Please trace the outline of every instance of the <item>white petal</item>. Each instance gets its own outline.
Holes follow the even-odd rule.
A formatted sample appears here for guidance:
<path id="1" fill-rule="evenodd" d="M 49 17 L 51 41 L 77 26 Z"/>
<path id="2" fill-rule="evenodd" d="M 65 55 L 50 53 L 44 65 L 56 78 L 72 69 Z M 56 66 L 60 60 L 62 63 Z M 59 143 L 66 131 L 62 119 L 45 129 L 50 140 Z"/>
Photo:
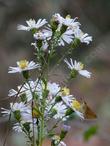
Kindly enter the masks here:
<path id="1" fill-rule="evenodd" d="M 85 77 L 90 78 L 91 77 L 91 73 L 89 71 L 85 70 L 80 70 L 79 73 L 80 74 Z"/>
<path id="2" fill-rule="evenodd" d="M 29 27 L 27 27 L 23 25 L 18 25 L 17 28 L 17 30 L 22 30 L 29 31 Z"/>

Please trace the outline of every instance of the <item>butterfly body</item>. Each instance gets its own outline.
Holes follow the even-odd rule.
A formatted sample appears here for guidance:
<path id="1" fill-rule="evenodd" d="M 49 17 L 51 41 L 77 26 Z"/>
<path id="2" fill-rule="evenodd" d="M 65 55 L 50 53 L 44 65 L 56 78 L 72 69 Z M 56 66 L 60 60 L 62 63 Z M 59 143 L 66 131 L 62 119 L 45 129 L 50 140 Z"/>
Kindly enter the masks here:
<path id="1" fill-rule="evenodd" d="M 96 119 L 97 117 L 97 116 L 87 104 L 85 101 L 82 103 L 81 102 L 81 107 L 79 111 L 83 113 L 84 117 L 84 119 Z"/>

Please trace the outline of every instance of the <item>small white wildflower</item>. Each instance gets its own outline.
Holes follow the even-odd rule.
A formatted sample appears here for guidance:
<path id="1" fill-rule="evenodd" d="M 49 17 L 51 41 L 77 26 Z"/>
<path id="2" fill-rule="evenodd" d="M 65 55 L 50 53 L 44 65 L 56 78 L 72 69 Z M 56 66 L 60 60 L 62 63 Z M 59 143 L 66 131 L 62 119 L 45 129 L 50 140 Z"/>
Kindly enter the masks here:
<path id="1" fill-rule="evenodd" d="M 60 30 L 63 24 L 64 20 L 64 19 L 59 13 L 55 13 L 52 17 L 54 21 L 58 22 L 58 26 L 57 30 Z"/>
<path id="2" fill-rule="evenodd" d="M 68 14 L 64 20 L 63 24 L 67 26 L 68 26 L 68 28 L 73 30 L 73 32 L 76 28 L 77 30 L 81 24 L 80 23 L 76 21 L 77 17 L 73 19 L 71 19 L 71 18 Z"/>
<path id="3" fill-rule="evenodd" d="M 20 25 L 18 25 L 17 29 L 20 30 L 30 31 L 30 30 L 34 29 L 38 29 L 47 23 L 46 19 L 39 19 L 36 24 L 36 21 L 33 19 L 28 20 L 30 21 L 26 21 L 26 22 L 28 26 Z"/>
<path id="4" fill-rule="evenodd" d="M 67 125 L 64 124 L 63 127 L 64 132 L 65 131 L 69 131 L 71 128 L 71 126 Z"/>
<path id="5" fill-rule="evenodd" d="M 59 141 L 61 142 L 57 145 L 60 146 L 67 146 L 63 141 Z"/>
<path id="6" fill-rule="evenodd" d="M 27 107 L 25 112 L 21 112 L 21 119 L 22 123 L 28 122 L 32 123 L 32 114 L 31 107 Z"/>
<path id="7" fill-rule="evenodd" d="M 55 20 L 53 21 L 58 21 L 59 23 L 63 23 L 64 22 L 64 18 L 58 13 L 56 13 L 51 17 Z"/>
<path id="8" fill-rule="evenodd" d="M 10 107 L 12 112 L 16 111 L 25 112 L 27 109 L 26 105 L 22 102 L 18 103 L 17 102 L 15 103 L 10 103 Z"/>
<path id="9" fill-rule="evenodd" d="M 35 63 L 36 62 L 32 61 L 28 62 L 27 60 L 22 60 L 17 62 L 17 67 L 9 67 L 9 69 L 8 73 L 15 73 L 20 72 L 21 74 L 21 72 L 30 70 L 35 69 L 40 67 L 40 65 Z"/>
<path id="10" fill-rule="evenodd" d="M 10 115 L 10 113 L 16 111 L 24 112 L 28 109 L 27 108 L 23 102 L 19 102 L 21 103 L 10 103 L 10 109 L 2 108 L 0 109 L 4 111 L 1 111 L 2 115 L 3 113 L 5 117 L 6 116 Z"/>
<path id="11" fill-rule="evenodd" d="M 42 46 L 43 47 L 41 47 L 43 51 L 46 51 L 48 49 L 49 45 L 47 42 L 48 41 L 43 41 Z"/>
<path id="12" fill-rule="evenodd" d="M 70 107 L 72 100 L 74 100 L 76 98 L 72 95 L 68 95 L 66 96 L 62 96 L 62 99 L 66 105 Z"/>
<path id="13" fill-rule="evenodd" d="M 79 29 L 75 29 L 74 33 L 76 39 L 77 38 L 83 43 L 89 44 L 92 40 L 92 37 L 90 36 L 86 33 L 84 33 L 78 28 Z"/>
<path id="14" fill-rule="evenodd" d="M 83 112 L 80 111 L 81 107 L 81 104 L 77 101 L 75 97 L 72 96 L 74 95 L 71 95 L 67 96 L 63 96 L 62 99 L 66 105 L 72 109 L 73 109 L 73 110 L 76 114 L 77 115 L 82 119 L 84 119 L 84 115 Z"/>
<path id="15" fill-rule="evenodd" d="M 34 34 L 34 38 L 37 40 L 50 40 L 52 35 L 52 34 L 51 30 L 47 30 L 45 29 L 41 31 L 38 31 L 38 32 Z"/>
<path id="16" fill-rule="evenodd" d="M 55 120 L 56 119 L 59 119 L 64 118 L 62 120 L 66 120 L 67 119 L 62 117 L 66 116 L 65 115 L 67 108 L 63 103 L 64 102 L 60 102 L 56 104 L 54 104 L 56 105 L 52 108 L 55 109 L 57 113 L 54 115 Z"/>
<path id="17" fill-rule="evenodd" d="M 61 88 L 60 88 L 59 84 L 55 83 L 52 83 L 48 82 L 47 87 L 49 91 L 49 94 L 53 96 L 55 96 L 55 95 L 59 93 L 57 92 L 59 92 Z"/>
<path id="18" fill-rule="evenodd" d="M 67 44 L 70 44 L 73 40 L 74 36 L 73 35 L 73 31 L 70 29 L 69 29 L 65 31 L 61 36 L 59 40 L 59 44 L 60 46 L 64 46 L 66 41 Z"/>
<path id="19" fill-rule="evenodd" d="M 10 109 L 2 108 L 1 109 L 2 111 L 0 112 L 4 115 L 2 116 L 9 116 L 11 111 Z"/>
<path id="20" fill-rule="evenodd" d="M 91 73 L 86 70 L 83 70 L 84 66 L 81 62 L 77 62 L 76 59 L 73 64 L 73 61 L 70 57 L 70 63 L 66 58 L 64 61 L 68 66 L 68 68 L 72 70 L 76 70 L 79 74 L 87 78 L 90 78 L 91 77 Z"/>
<path id="21" fill-rule="evenodd" d="M 10 89 L 9 92 L 8 96 L 11 97 L 16 96 L 18 92 L 16 90 L 12 89 Z"/>
<path id="22" fill-rule="evenodd" d="M 11 109 L 12 112 L 19 111 L 20 111 L 21 119 L 22 123 L 28 122 L 32 122 L 32 111 L 30 106 L 28 104 L 28 106 L 22 102 L 18 103 L 13 103 L 15 104 L 11 103 L 10 105 Z"/>
<path id="23" fill-rule="evenodd" d="M 41 48 L 44 52 L 45 51 L 48 49 L 49 45 L 47 41 L 48 40 L 44 40 L 43 42 L 42 40 L 42 44 Z M 36 42 L 30 44 L 33 46 L 34 46 L 35 49 L 39 49 Z"/>
<path id="24" fill-rule="evenodd" d="M 22 133 L 22 131 L 23 133 L 22 128 L 19 123 L 15 123 L 17 124 L 14 124 L 13 129 L 15 132 Z"/>
<path id="25" fill-rule="evenodd" d="M 82 119 L 84 119 L 84 112 L 83 114 L 84 111 L 82 109 L 82 105 L 81 104 L 78 100 L 74 99 L 73 99 L 70 106 L 71 106 L 71 108 L 75 111 L 76 115 L 77 115 Z"/>
<path id="26" fill-rule="evenodd" d="M 33 43 L 31 43 L 31 46 L 34 46 L 36 50 L 37 46 L 36 42 Z"/>
<path id="27" fill-rule="evenodd" d="M 32 100 L 32 97 L 33 97 L 32 92 L 34 92 L 37 93 L 37 95 L 41 96 L 42 95 L 42 86 L 41 86 L 40 80 L 38 84 L 38 80 L 35 81 L 29 81 L 29 82 L 24 84 L 23 87 L 21 88 L 21 85 L 20 86 L 18 86 L 18 90 L 20 90 L 20 95 L 22 95 L 22 94 L 26 94 L 26 98 L 28 103 L 30 100 Z M 33 91 L 31 92 L 31 91 Z M 21 90 L 20 89 L 21 89 Z"/>

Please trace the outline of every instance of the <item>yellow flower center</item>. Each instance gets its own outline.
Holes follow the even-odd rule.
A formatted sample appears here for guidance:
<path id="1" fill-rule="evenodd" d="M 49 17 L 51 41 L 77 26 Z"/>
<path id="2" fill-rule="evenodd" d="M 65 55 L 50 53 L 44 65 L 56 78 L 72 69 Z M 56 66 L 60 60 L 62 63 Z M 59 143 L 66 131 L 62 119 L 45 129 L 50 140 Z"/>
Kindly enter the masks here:
<path id="1" fill-rule="evenodd" d="M 82 70 L 84 68 L 84 64 L 80 62 L 80 69 Z"/>
<path id="2" fill-rule="evenodd" d="M 72 103 L 72 107 L 76 109 L 76 110 L 80 110 L 81 106 L 81 105 L 77 100 L 73 100 Z"/>
<path id="3" fill-rule="evenodd" d="M 59 141 L 60 141 L 60 136 L 56 135 L 55 135 L 53 139 Z"/>
<path id="4" fill-rule="evenodd" d="M 63 89 L 62 87 L 62 95 L 65 96 L 69 95 L 70 93 L 70 92 L 69 88 L 64 87 Z"/>
<path id="5" fill-rule="evenodd" d="M 19 61 L 19 65 L 18 63 L 19 68 L 24 69 L 27 67 L 28 67 L 29 62 L 26 60 L 23 60 Z"/>
<path id="6" fill-rule="evenodd" d="M 72 17 L 69 15 L 67 15 L 66 18 L 69 19 Z"/>

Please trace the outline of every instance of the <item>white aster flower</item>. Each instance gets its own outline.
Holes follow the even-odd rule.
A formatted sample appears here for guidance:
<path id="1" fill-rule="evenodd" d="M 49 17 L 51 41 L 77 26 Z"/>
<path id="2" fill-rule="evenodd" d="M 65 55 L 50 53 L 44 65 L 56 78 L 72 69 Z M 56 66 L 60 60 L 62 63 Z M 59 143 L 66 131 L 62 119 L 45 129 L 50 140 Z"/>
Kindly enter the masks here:
<path id="1" fill-rule="evenodd" d="M 45 35 L 47 40 L 50 40 L 52 36 L 52 30 L 51 29 L 47 27 L 47 28 L 42 30 L 42 31 Z"/>
<path id="2" fill-rule="evenodd" d="M 73 110 L 76 114 L 77 115 L 82 119 L 84 119 L 84 115 L 82 111 L 81 113 L 81 105 L 76 99 L 73 95 L 68 95 L 70 96 L 63 96 L 62 99 L 66 105 L 72 109 L 73 109 Z"/>
<path id="3" fill-rule="evenodd" d="M 22 123 L 28 122 L 32 123 L 33 119 L 32 121 L 32 112 L 31 107 L 28 106 L 24 112 L 21 112 L 21 117 Z"/>
<path id="4" fill-rule="evenodd" d="M 66 58 L 64 61 L 68 66 L 69 69 L 77 71 L 79 74 L 87 78 L 90 78 L 91 77 L 91 73 L 86 70 L 83 70 L 84 66 L 81 62 L 77 62 L 76 59 L 73 64 L 73 61 L 70 57 L 70 63 Z"/>
<path id="5" fill-rule="evenodd" d="M 55 20 L 54 21 L 60 22 L 58 23 L 63 23 L 64 22 L 64 18 L 58 13 L 56 13 L 51 17 Z"/>
<path id="6" fill-rule="evenodd" d="M 43 47 L 41 47 L 43 51 L 46 51 L 48 49 L 49 45 L 47 42 L 48 41 L 43 41 L 42 46 Z"/>
<path id="7" fill-rule="evenodd" d="M 57 145 L 60 146 L 67 146 L 63 141 L 59 141 L 61 142 Z"/>
<path id="8" fill-rule="evenodd" d="M 16 90 L 12 89 L 10 89 L 8 95 L 10 97 L 16 96 L 18 92 Z"/>
<path id="9" fill-rule="evenodd" d="M 70 105 L 73 99 L 74 101 L 75 97 L 72 95 L 68 95 L 66 96 L 62 96 L 62 99 L 66 105 L 70 107 Z"/>
<path id="10" fill-rule="evenodd" d="M 65 120 L 67 119 L 62 117 L 64 117 L 67 110 L 67 107 L 62 103 L 64 102 L 60 102 L 56 104 L 54 104 L 56 105 L 52 108 L 57 112 L 54 116 L 55 119 L 59 119 L 64 118 L 61 120 Z"/>
<path id="11" fill-rule="evenodd" d="M 11 110 L 12 112 L 19 111 L 20 111 L 21 119 L 22 123 L 28 122 L 32 122 L 32 113 L 31 108 L 28 104 L 28 106 L 26 105 L 22 102 L 18 103 L 13 103 L 15 104 L 11 103 L 10 104 Z"/>
<path id="12" fill-rule="evenodd" d="M 75 111 L 76 115 L 77 115 L 82 119 L 84 119 L 84 111 L 82 110 L 82 106 L 80 102 L 78 100 L 74 99 L 73 99 L 70 105 L 71 108 Z"/>
<path id="13" fill-rule="evenodd" d="M 52 31 L 50 30 L 45 29 L 41 31 L 38 31 L 38 32 L 34 34 L 34 38 L 37 40 L 50 40 L 52 35 Z"/>
<path id="14" fill-rule="evenodd" d="M 36 21 L 33 19 L 28 20 L 30 21 L 26 21 L 26 22 L 28 26 L 20 25 L 18 25 L 17 29 L 20 30 L 30 31 L 30 30 L 34 29 L 38 29 L 47 23 L 46 19 L 39 19 L 36 24 Z"/>
<path id="15" fill-rule="evenodd" d="M 89 44 L 92 40 L 92 37 L 90 36 L 86 33 L 84 33 L 78 28 L 79 29 L 75 29 L 74 33 L 76 39 L 77 38 L 83 43 Z"/>
<path id="16" fill-rule="evenodd" d="M 3 116 L 7 116 L 10 115 L 11 112 L 20 111 L 20 112 L 24 112 L 28 109 L 27 108 L 23 102 L 19 102 L 21 103 L 10 103 L 10 109 L 0 108 L 4 111 L 0 112 L 5 115 Z"/>
<path id="17" fill-rule="evenodd" d="M 45 51 L 48 49 L 49 45 L 47 41 L 48 40 L 44 40 L 43 39 L 41 48 L 44 52 Z M 40 50 L 39 49 L 37 45 L 37 42 L 32 43 L 30 44 L 36 48 L 34 49 L 36 49 Z"/>
<path id="18" fill-rule="evenodd" d="M 27 109 L 26 105 L 22 102 L 18 103 L 10 103 L 10 107 L 12 112 L 16 111 L 25 112 Z"/>
<path id="19" fill-rule="evenodd" d="M 36 50 L 37 46 L 36 42 L 33 43 L 31 43 L 31 46 L 34 46 Z"/>
<path id="20" fill-rule="evenodd" d="M 11 111 L 10 109 L 2 108 L 1 109 L 2 111 L 0 112 L 4 115 L 2 116 L 9 116 Z"/>
<path id="21" fill-rule="evenodd" d="M 59 13 L 55 13 L 52 17 L 55 22 L 58 22 L 58 26 L 57 30 L 60 30 L 63 24 L 64 20 L 64 19 Z"/>
<path id="22" fill-rule="evenodd" d="M 13 129 L 15 132 L 22 133 L 23 132 L 22 128 L 19 123 L 15 123 L 17 124 L 14 124 Z"/>
<path id="23" fill-rule="evenodd" d="M 73 31 L 70 29 L 69 29 L 65 31 L 61 36 L 59 40 L 59 44 L 60 46 L 64 46 L 66 41 L 67 44 L 70 44 L 73 40 L 74 36 L 73 35 Z"/>
<path id="24" fill-rule="evenodd" d="M 30 61 L 30 62 L 26 60 L 22 60 L 17 62 L 17 67 L 9 67 L 9 69 L 8 73 L 15 73 L 20 72 L 21 74 L 21 72 L 30 70 L 35 69 L 40 67 L 40 65 L 35 63 L 34 61 Z"/>
<path id="25" fill-rule="evenodd" d="M 26 98 L 28 103 L 30 100 L 32 100 L 32 97 L 33 97 L 32 92 L 34 92 L 37 93 L 37 95 L 41 96 L 42 95 L 42 87 L 40 81 L 38 82 L 38 80 L 35 81 L 29 81 L 29 82 L 24 84 L 23 87 L 21 88 L 21 85 L 20 86 L 18 86 L 18 90 L 20 90 L 20 95 L 22 95 L 22 94 L 26 94 Z M 31 91 L 33 91 L 31 92 Z M 21 89 L 21 90 L 20 89 Z"/>
<path id="26" fill-rule="evenodd" d="M 52 83 L 48 82 L 47 87 L 49 91 L 49 95 L 52 96 L 54 96 L 58 94 L 61 89 L 59 85 L 60 84 L 54 83 Z"/>
<path id="27" fill-rule="evenodd" d="M 68 26 L 68 28 L 73 30 L 73 32 L 76 28 L 77 30 L 81 24 L 78 22 L 76 22 L 77 17 L 73 19 L 71 19 L 71 18 L 68 14 L 64 20 L 63 24 L 67 26 Z"/>

